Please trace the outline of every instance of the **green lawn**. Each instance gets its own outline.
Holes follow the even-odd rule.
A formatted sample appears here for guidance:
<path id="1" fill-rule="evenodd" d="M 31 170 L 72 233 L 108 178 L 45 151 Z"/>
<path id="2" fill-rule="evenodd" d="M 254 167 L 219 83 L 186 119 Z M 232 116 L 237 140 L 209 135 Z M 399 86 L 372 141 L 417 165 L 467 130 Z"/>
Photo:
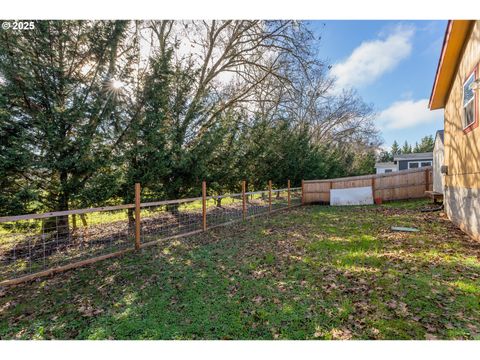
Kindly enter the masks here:
<path id="1" fill-rule="evenodd" d="M 269 217 L 260 217 L 242 224 L 218 228 L 200 235 L 171 242 L 166 246 L 151 247 L 136 253 L 19 286 L 0 290 L 0 337 L 30 339 L 347 339 L 480 339 L 480 244 L 472 241 L 437 213 L 422 213 L 418 210 L 426 203 L 417 201 L 392 203 L 377 207 L 337 207 L 311 206 L 277 213 Z M 418 227 L 421 231 L 417 233 L 394 233 L 389 230 L 392 225 Z"/>

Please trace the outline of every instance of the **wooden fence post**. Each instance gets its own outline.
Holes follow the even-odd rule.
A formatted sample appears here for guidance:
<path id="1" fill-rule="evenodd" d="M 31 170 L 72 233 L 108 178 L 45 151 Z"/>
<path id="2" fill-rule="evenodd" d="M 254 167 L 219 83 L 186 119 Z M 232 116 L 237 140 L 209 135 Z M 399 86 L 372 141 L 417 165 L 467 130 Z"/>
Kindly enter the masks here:
<path id="1" fill-rule="evenodd" d="M 304 196 L 304 180 L 302 180 L 301 183 L 301 205 L 304 205 L 305 201 Z"/>
<path id="2" fill-rule="evenodd" d="M 135 183 L 135 249 L 138 250 L 140 249 L 140 240 L 141 226 L 140 211 L 141 197 L 140 199 L 141 190 L 140 183 Z"/>
<path id="3" fill-rule="evenodd" d="M 327 203 L 328 202 L 330 205 L 330 199 L 331 201 L 330 197 L 331 191 L 333 187 L 333 181 L 330 181 L 329 184 L 328 199 Z"/>
<path id="4" fill-rule="evenodd" d="M 287 180 L 287 195 L 288 207 L 292 206 L 291 205 L 291 200 L 290 189 L 291 185 L 290 180 Z"/>
<path id="5" fill-rule="evenodd" d="M 272 196 L 272 182 L 270 179 L 268 183 L 269 199 L 269 212 L 273 211 L 272 210 L 272 200 L 271 202 Z"/>
<path id="6" fill-rule="evenodd" d="M 375 178 L 373 175 L 371 180 L 372 192 L 372 196 L 375 204 Z"/>
<path id="7" fill-rule="evenodd" d="M 243 220 L 246 220 L 246 193 L 246 182 L 244 179 L 242 182 L 242 214 Z"/>
<path id="8" fill-rule="evenodd" d="M 203 231 L 205 231 L 207 230 L 207 226 L 206 207 L 206 183 L 204 180 L 202 183 L 202 215 Z"/>
<path id="9" fill-rule="evenodd" d="M 427 169 L 429 168 L 425 169 L 425 191 L 428 191 L 429 189 L 429 169 Z"/>

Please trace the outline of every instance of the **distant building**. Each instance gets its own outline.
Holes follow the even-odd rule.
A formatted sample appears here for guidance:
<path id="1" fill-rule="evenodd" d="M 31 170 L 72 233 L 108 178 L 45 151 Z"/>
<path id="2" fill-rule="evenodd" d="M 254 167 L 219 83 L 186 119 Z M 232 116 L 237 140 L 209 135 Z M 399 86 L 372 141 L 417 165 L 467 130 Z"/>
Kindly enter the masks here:
<path id="1" fill-rule="evenodd" d="M 441 173 L 441 168 L 444 163 L 444 130 L 440 130 L 436 132 L 435 143 L 433 154 L 433 191 L 443 194 L 444 190 L 444 174 Z"/>
<path id="2" fill-rule="evenodd" d="M 376 174 L 380 174 L 394 172 L 398 171 L 398 169 L 397 165 L 393 162 L 380 162 L 375 164 Z"/>
<path id="3" fill-rule="evenodd" d="M 433 160 L 433 155 L 432 151 L 427 153 L 420 153 L 400 154 L 394 156 L 394 162 L 398 167 L 398 171 L 425 167 L 432 166 Z"/>

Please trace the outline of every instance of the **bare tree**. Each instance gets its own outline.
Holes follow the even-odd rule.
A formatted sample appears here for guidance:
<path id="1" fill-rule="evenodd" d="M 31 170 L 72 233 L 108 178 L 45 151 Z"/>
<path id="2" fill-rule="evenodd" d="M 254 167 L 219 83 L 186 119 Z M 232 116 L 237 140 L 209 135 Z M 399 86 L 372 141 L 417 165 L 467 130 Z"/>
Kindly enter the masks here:
<path id="1" fill-rule="evenodd" d="M 261 92 L 266 83 L 275 79 L 279 86 L 288 84 L 292 81 L 283 70 L 287 59 L 295 59 L 301 67 L 307 67 L 310 60 L 308 41 L 312 40 L 312 35 L 302 23 L 295 21 L 214 21 L 171 21 L 151 22 L 149 26 L 159 45 L 158 51 L 165 52 L 168 47 L 175 48 L 175 60 L 177 65 L 189 69 L 197 74 L 192 91 L 188 109 L 180 121 L 185 129 L 185 142 L 192 141 L 212 125 L 219 114 L 228 109 L 242 107 L 253 110 L 265 103 L 266 98 L 255 96 L 255 92 Z M 199 118 L 194 116 L 195 110 L 200 102 L 204 102 L 207 116 Z"/>

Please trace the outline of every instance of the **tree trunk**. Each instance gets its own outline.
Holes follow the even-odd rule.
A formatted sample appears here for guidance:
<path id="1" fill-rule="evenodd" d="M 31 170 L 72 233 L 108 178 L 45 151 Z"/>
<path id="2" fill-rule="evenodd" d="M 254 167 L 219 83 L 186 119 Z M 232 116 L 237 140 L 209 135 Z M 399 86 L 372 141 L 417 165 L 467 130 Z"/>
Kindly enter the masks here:
<path id="1" fill-rule="evenodd" d="M 166 206 L 166 210 L 170 213 L 177 218 L 179 218 L 180 213 L 179 210 L 179 204 L 169 204 Z"/>
<path id="2" fill-rule="evenodd" d="M 128 233 L 133 235 L 135 231 L 135 223 L 134 210 L 136 209 L 129 208 L 127 212 L 128 220 Z"/>
<path id="3" fill-rule="evenodd" d="M 169 204 L 166 206 L 166 210 L 176 217 L 178 217 L 179 213 L 179 204 Z M 166 193 L 166 195 L 167 199 L 172 200 L 178 199 L 179 197 L 179 190 L 177 189 L 168 189 Z"/>
<path id="4" fill-rule="evenodd" d="M 59 242 L 70 242 L 69 215 L 64 215 L 62 216 L 57 216 L 56 220 L 56 224 L 57 238 Z M 60 181 L 62 188 L 59 198 L 58 205 L 58 211 L 65 211 L 69 210 L 69 193 L 65 189 L 67 185 L 68 178 L 68 174 L 65 172 L 61 172 L 60 177 Z"/>
<path id="5" fill-rule="evenodd" d="M 69 215 L 61 215 L 59 216 L 54 216 L 44 219 L 42 223 L 42 236 L 45 242 L 53 244 L 49 246 L 51 250 L 60 248 L 63 245 L 70 243 L 71 239 L 69 225 Z M 69 199 L 69 195 L 66 191 L 62 190 L 56 202 L 55 211 L 68 211 L 69 209 L 68 203 Z M 60 182 L 63 189 L 65 188 L 67 177 L 67 173 L 60 173 Z"/>

